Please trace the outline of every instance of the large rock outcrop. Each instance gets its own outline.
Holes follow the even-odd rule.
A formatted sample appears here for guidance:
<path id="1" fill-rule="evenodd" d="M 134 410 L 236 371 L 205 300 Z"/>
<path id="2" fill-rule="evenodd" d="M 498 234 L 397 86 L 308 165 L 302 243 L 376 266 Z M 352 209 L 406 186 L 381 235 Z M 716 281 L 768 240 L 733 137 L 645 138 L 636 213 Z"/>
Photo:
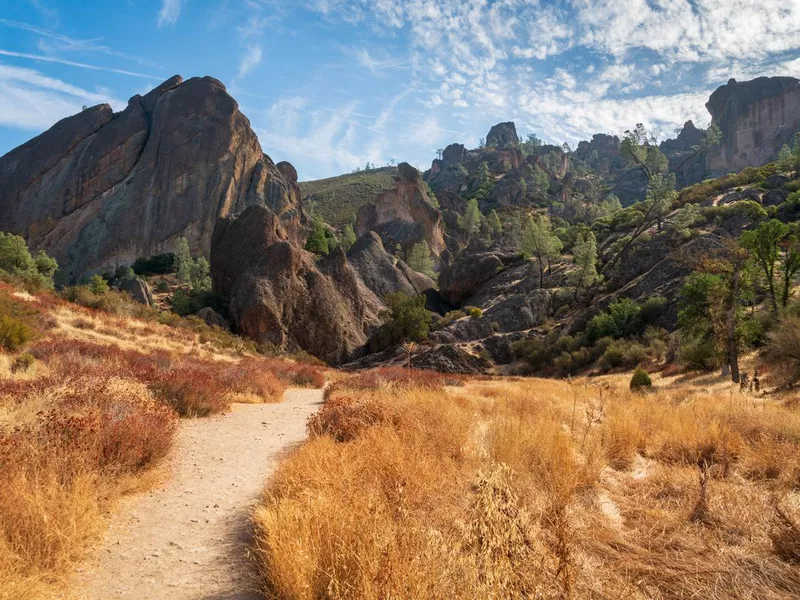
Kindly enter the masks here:
<path id="1" fill-rule="evenodd" d="M 329 363 L 338 364 L 361 356 L 369 336 L 379 325 L 378 314 L 383 307 L 375 295 L 369 291 L 349 264 L 342 250 L 338 249 L 319 261 L 291 241 L 280 219 L 264 206 L 252 205 L 237 216 L 221 218 L 216 224 L 211 242 L 211 268 L 214 290 L 228 299 L 230 315 L 238 331 L 259 342 L 267 342 L 284 349 L 303 349 Z"/>
<path id="2" fill-rule="evenodd" d="M 381 238 L 377 233 L 370 231 L 365 234 L 352 246 L 347 255 L 348 261 L 367 287 L 380 298 L 384 298 L 388 293 L 402 292 L 409 296 L 415 296 L 435 286 L 435 282 L 429 277 L 412 269 L 404 262 L 396 259 L 385 250 Z"/>
<path id="3" fill-rule="evenodd" d="M 43 249 L 59 261 L 64 281 L 73 281 L 85 274 L 132 263 L 137 257 L 173 250 L 179 236 L 187 237 L 193 253 L 208 255 L 214 226 L 218 218 L 239 211 L 251 204 L 265 204 L 279 215 L 291 237 L 299 241 L 303 234 L 299 193 L 293 168 L 285 162 L 278 168 L 263 152 L 247 118 L 220 82 L 209 77 L 186 80 L 177 75 L 143 96 L 133 96 L 124 111 L 115 114 L 108 105 L 100 105 L 63 120 L 44 133 L 0 158 L 0 228 L 23 236 L 34 250 Z"/>
<path id="4" fill-rule="evenodd" d="M 712 94 L 706 106 L 712 117 L 712 122 L 720 127 L 722 138 L 720 145 L 708 153 L 707 168 L 714 175 L 737 172 L 746 167 L 761 165 L 774 159 L 783 144 L 788 144 L 796 132 L 800 131 L 800 81 L 792 77 L 761 77 L 750 81 L 738 82 L 733 79 Z"/>
<path id="5" fill-rule="evenodd" d="M 384 192 L 372 203 L 361 207 L 357 214 L 356 233 L 359 238 L 370 231 L 376 232 L 383 241 L 384 246 L 394 249 L 399 243 L 406 257 L 415 244 L 426 241 L 434 257 L 439 257 L 446 247 L 441 214 L 428 198 L 427 187 L 416 169 L 406 163 L 401 163 L 398 168 L 399 172 L 394 189 Z"/>
<path id="6" fill-rule="evenodd" d="M 492 127 L 487 135 L 485 142 L 487 147 L 498 148 L 514 147 L 519 144 L 519 140 L 514 122 L 506 122 L 497 124 Z"/>

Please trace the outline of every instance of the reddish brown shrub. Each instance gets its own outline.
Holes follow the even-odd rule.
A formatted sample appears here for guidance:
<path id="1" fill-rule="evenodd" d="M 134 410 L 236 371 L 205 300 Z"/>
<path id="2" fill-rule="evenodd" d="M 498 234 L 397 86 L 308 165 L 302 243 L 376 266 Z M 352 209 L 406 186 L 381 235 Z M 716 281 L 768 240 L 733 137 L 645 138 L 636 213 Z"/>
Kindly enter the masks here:
<path id="1" fill-rule="evenodd" d="M 445 385 L 453 385 L 461 382 L 464 378 L 454 375 L 446 375 L 432 371 L 408 369 L 397 367 L 384 367 L 360 373 L 343 380 L 334 383 L 326 389 L 325 398 L 330 398 L 335 391 L 344 390 L 376 390 L 382 387 L 390 387 L 398 389 L 408 389 L 415 388 L 437 390 L 443 389 Z"/>
<path id="2" fill-rule="evenodd" d="M 326 380 L 324 373 L 317 368 L 308 366 L 304 366 L 298 370 L 293 379 L 293 384 L 302 387 L 308 387 L 318 389 L 324 387 Z"/>

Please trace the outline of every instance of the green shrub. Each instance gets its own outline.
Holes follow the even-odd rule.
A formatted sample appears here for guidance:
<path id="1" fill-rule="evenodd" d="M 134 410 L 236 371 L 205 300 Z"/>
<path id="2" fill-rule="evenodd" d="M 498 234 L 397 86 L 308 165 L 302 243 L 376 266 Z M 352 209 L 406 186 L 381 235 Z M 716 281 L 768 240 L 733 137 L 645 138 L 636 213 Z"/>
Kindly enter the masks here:
<path id="1" fill-rule="evenodd" d="M 642 321 L 647 324 L 651 324 L 657 321 L 663 313 L 668 303 L 667 297 L 659 296 L 653 296 L 648 298 L 641 306 L 641 311 L 640 313 Z"/>
<path id="2" fill-rule="evenodd" d="M 370 341 L 370 350 L 374 352 L 381 351 L 405 340 L 412 340 L 418 342 L 425 340 L 429 336 L 432 317 L 431 313 L 425 308 L 426 299 L 424 295 L 409 297 L 401 292 L 386 294 L 385 300 L 388 310 L 382 312 L 380 316 L 388 321 L 379 329 Z"/>
<path id="3" fill-rule="evenodd" d="M 96 295 L 103 295 L 109 291 L 109 287 L 107 282 L 102 276 L 98 274 L 94 274 L 90 279 L 88 286 L 91 292 Z"/>
<path id="4" fill-rule="evenodd" d="M 700 370 L 712 370 L 718 367 L 721 363 L 720 353 L 716 348 L 712 340 L 701 337 L 687 336 L 683 336 L 680 342 L 678 353 L 678 361 L 691 369 Z"/>
<path id="5" fill-rule="evenodd" d="M 473 317 L 478 318 L 482 316 L 483 312 L 481 308 L 472 306 L 470 306 L 465 309 L 470 317 Z"/>
<path id="6" fill-rule="evenodd" d="M 622 338 L 634 336 L 641 331 L 641 307 L 634 301 L 628 298 L 623 298 L 607 306 L 606 312 L 594 317 L 589 323 L 589 338 L 594 340 L 604 337 Z"/>
<path id="7" fill-rule="evenodd" d="M 11 366 L 11 373 L 23 372 L 27 371 L 31 367 L 35 361 L 35 359 L 33 355 L 29 353 L 24 353 L 15 358 Z"/>
<path id="8" fill-rule="evenodd" d="M 617 340 L 610 344 L 606 349 L 601 358 L 601 367 L 605 370 L 613 369 L 623 367 L 628 368 L 636 366 L 648 359 L 646 349 L 641 343 L 625 340 Z"/>
<path id="9" fill-rule="evenodd" d="M 11 315 L 5 314 L 0 314 L 0 348 L 13 353 L 32 338 L 32 330 L 25 322 Z"/>
<path id="10" fill-rule="evenodd" d="M 144 276 L 168 274 L 173 273 L 177 270 L 176 261 L 176 255 L 173 253 L 165 253 L 146 258 L 137 258 L 132 267 L 135 274 Z"/>
<path id="11" fill-rule="evenodd" d="M 630 389 L 633 391 L 643 391 L 652 388 L 652 382 L 650 377 L 646 370 L 641 367 L 637 367 L 630 381 Z"/>
<path id="12" fill-rule="evenodd" d="M 35 257 L 31 255 L 23 238 L 12 234 L 0 232 L 0 280 L 4 280 L 19 286 L 31 292 L 35 292 L 53 287 L 53 277 L 58 269 L 57 262 L 42 251 L 38 252 Z"/>

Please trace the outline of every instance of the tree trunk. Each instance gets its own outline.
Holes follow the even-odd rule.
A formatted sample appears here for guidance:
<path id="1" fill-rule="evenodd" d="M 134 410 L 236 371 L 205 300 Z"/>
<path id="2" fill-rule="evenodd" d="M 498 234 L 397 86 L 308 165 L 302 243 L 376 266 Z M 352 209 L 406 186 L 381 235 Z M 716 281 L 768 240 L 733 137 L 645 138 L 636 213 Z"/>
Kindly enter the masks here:
<path id="1" fill-rule="evenodd" d="M 738 351 L 735 332 L 736 326 L 736 300 L 739 294 L 740 272 L 739 266 L 734 266 L 732 277 L 730 295 L 728 302 L 726 318 L 727 347 L 728 359 L 731 370 L 731 380 L 735 383 L 740 383 L 740 378 L 738 360 Z"/>

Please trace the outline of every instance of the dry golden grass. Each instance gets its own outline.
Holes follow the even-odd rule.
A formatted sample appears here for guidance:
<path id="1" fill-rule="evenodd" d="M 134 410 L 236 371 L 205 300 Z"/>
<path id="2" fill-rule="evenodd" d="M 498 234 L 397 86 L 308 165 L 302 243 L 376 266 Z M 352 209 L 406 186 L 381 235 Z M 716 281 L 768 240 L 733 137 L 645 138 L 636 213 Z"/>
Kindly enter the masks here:
<path id="1" fill-rule="evenodd" d="M 733 394 L 714 386 L 664 386 L 651 394 L 632 394 L 624 381 L 609 379 L 568 382 L 547 380 L 475 381 L 460 387 L 397 385 L 375 373 L 339 381 L 321 412 L 309 421 L 312 438 L 285 461 L 273 478 L 255 515 L 257 552 L 267 598 L 510 598 L 787 599 L 800 597 L 800 411 L 782 402 Z"/>
<path id="2" fill-rule="evenodd" d="M 32 297 L 0 283 L 0 313 L 22 318 L 34 333 L 32 339 L 14 355 L 0 352 L 0 599 L 64 597 L 68 574 L 103 529 L 106 516 L 120 495 L 146 486 L 171 447 L 179 416 L 202 416 L 226 411 L 232 402 L 279 402 L 287 385 L 323 386 L 325 378 L 322 368 L 294 362 L 244 355 L 235 347 L 221 347 L 201 340 L 203 334 L 75 306 L 50 295 Z"/>

